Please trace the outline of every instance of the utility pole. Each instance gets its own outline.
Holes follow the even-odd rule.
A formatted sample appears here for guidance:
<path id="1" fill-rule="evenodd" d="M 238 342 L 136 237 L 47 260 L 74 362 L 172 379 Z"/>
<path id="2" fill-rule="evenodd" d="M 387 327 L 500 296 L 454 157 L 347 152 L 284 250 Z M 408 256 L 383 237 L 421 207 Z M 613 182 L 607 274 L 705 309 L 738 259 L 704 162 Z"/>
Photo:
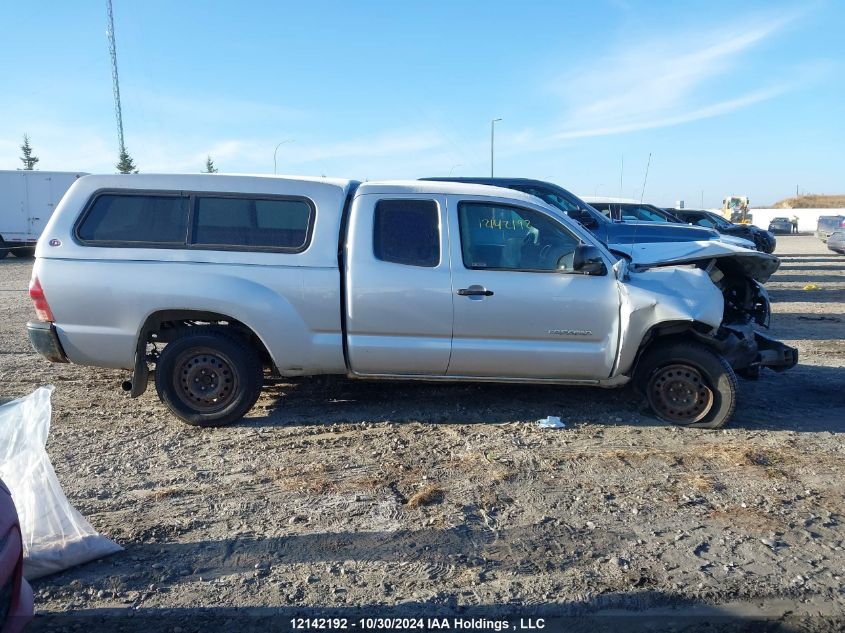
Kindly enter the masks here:
<path id="1" fill-rule="evenodd" d="M 491 120 L 491 155 L 490 159 L 491 171 L 491 178 L 494 177 L 494 137 L 495 123 L 502 120 L 502 118 L 496 118 Z"/>
<path id="2" fill-rule="evenodd" d="M 119 151 L 121 156 L 125 154 L 125 148 L 119 85 L 117 59 L 113 19 L 112 0 L 107 0 L 107 13 L 108 17 L 107 36 L 108 36 L 112 70 L 113 90 L 117 128 L 118 133 Z"/>

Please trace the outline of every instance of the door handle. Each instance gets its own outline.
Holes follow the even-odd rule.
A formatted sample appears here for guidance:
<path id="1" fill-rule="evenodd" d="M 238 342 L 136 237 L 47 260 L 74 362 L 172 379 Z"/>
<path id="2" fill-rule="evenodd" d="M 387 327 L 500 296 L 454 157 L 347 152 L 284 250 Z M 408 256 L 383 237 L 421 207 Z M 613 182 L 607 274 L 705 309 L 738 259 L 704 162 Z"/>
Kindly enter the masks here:
<path id="1" fill-rule="evenodd" d="M 494 292 L 485 288 L 481 286 L 474 285 L 468 288 L 458 289 L 457 294 L 461 296 L 493 296 Z"/>

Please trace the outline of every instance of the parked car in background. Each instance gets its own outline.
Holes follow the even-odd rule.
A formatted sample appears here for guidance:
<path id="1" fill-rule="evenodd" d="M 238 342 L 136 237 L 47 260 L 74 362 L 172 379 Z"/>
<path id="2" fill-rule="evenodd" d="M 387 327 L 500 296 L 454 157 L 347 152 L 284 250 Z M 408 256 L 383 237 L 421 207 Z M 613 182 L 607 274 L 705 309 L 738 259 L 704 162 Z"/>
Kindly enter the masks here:
<path id="1" fill-rule="evenodd" d="M 22 630 L 33 616 L 33 595 L 30 587 L 23 576 L 23 552 L 20 529 L 17 515 L 10 491 L 0 479 L 0 633 L 17 633 Z"/>
<path id="2" fill-rule="evenodd" d="M 824 242 L 828 240 L 831 234 L 838 229 L 845 228 L 845 216 L 841 215 L 829 215 L 827 216 L 820 216 L 817 223 L 816 236 Z"/>
<path id="3" fill-rule="evenodd" d="M 829 249 L 840 254 L 845 254 L 845 227 L 840 227 L 831 233 L 826 242 Z"/>
<path id="4" fill-rule="evenodd" d="M 791 219 L 787 217 L 774 217 L 769 224 L 768 231 L 774 234 L 791 234 L 793 230 L 793 225 Z"/>
<path id="5" fill-rule="evenodd" d="M 589 231 L 613 253 L 631 258 L 637 250 L 652 249 L 659 258 L 660 245 L 672 242 L 711 241 L 720 239 L 720 234 L 714 230 L 677 223 L 641 221 L 618 222 L 612 220 L 572 193 L 556 184 L 532 179 L 491 177 L 431 177 L 420 180 L 490 185 L 507 188 L 534 196 L 565 214 Z"/>
<path id="6" fill-rule="evenodd" d="M 643 222 L 690 225 L 687 221 L 682 220 L 671 211 L 647 203 L 643 203 L 632 199 L 601 197 L 585 197 L 586 201 L 592 206 L 614 221 L 626 223 L 633 222 Z M 730 234 L 720 234 L 720 238 L 724 241 L 734 245 L 757 250 L 753 241 L 745 238 Z M 705 227 L 711 230 L 716 230 L 712 227 Z"/>
<path id="7" fill-rule="evenodd" d="M 705 210 L 681 209 L 664 209 L 686 223 L 713 229 L 724 235 L 730 235 L 751 241 L 759 252 L 773 253 L 776 246 L 776 238 L 772 233 L 750 224 L 738 224 L 730 222 L 717 213 Z"/>
<path id="8" fill-rule="evenodd" d="M 66 191 L 76 179 L 85 174 L 80 172 L 55 172 L 31 170 L 0 171 L 0 259 L 5 258 L 9 253 L 18 257 L 32 257 L 37 240 L 57 205 Z"/>
<path id="9" fill-rule="evenodd" d="M 248 176 L 142 175 L 84 176 L 67 193 L 38 243 L 30 291 L 38 320 L 26 325 L 33 348 L 52 361 L 132 370 L 125 387 L 135 397 L 145 391 L 152 363 L 158 395 L 176 416 L 193 425 L 212 426 L 238 421 L 258 399 L 266 372 L 281 377 L 339 373 L 353 378 L 562 384 L 613 387 L 633 382 L 661 419 L 685 426 L 716 428 L 728 422 L 739 397 L 736 373 L 753 379 L 764 366 L 781 372 L 797 364 L 797 350 L 760 333 L 754 326 L 768 324 L 771 314 L 764 284 L 779 266 L 778 258 L 718 241 L 674 242 L 635 252 L 631 266 L 612 255 L 587 229 L 535 196 L 503 188 L 451 182 L 381 182 Z"/>
<path id="10" fill-rule="evenodd" d="M 585 201 L 611 219 L 622 222 L 638 221 L 653 222 L 681 223 L 678 217 L 663 209 L 649 204 L 640 202 L 633 199 L 604 197 L 593 197 L 584 197 Z"/>

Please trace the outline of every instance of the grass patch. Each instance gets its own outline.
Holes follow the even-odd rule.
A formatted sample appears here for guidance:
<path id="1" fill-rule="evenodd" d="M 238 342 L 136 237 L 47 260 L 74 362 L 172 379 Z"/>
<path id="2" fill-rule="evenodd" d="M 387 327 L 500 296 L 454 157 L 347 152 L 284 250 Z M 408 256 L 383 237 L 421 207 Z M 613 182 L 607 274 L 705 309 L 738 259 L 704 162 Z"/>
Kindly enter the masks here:
<path id="1" fill-rule="evenodd" d="M 445 495 L 445 491 L 435 484 L 431 484 L 418 491 L 409 498 L 406 505 L 411 508 L 417 508 L 443 502 Z"/>

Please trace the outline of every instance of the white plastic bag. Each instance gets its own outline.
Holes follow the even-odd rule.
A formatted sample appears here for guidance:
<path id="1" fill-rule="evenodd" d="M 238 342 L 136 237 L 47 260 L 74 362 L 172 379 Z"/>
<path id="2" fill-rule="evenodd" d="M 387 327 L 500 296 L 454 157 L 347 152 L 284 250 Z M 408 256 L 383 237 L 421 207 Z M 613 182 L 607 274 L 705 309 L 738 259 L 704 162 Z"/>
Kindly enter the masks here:
<path id="1" fill-rule="evenodd" d="M 538 427 L 542 428 L 546 428 L 561 429 L 566 428 L 566 424 L 562 422 L 559 416 L 552 416 L 550 415 L 543 419 L 537 420 Z"/>
<path id="2" fill-rule="evenodd" d="M 10 490 L 18 513 L 22 533 L 24 552 L 24 574 L 27 579 L 39 578 L 123 550 L 120 546 L 99 535 L 65 497 L 46 451 L 46 443 L 50 427 L 52 386 L 39 388 L 28 396 L 0 406 L 0 476 Z"/>

